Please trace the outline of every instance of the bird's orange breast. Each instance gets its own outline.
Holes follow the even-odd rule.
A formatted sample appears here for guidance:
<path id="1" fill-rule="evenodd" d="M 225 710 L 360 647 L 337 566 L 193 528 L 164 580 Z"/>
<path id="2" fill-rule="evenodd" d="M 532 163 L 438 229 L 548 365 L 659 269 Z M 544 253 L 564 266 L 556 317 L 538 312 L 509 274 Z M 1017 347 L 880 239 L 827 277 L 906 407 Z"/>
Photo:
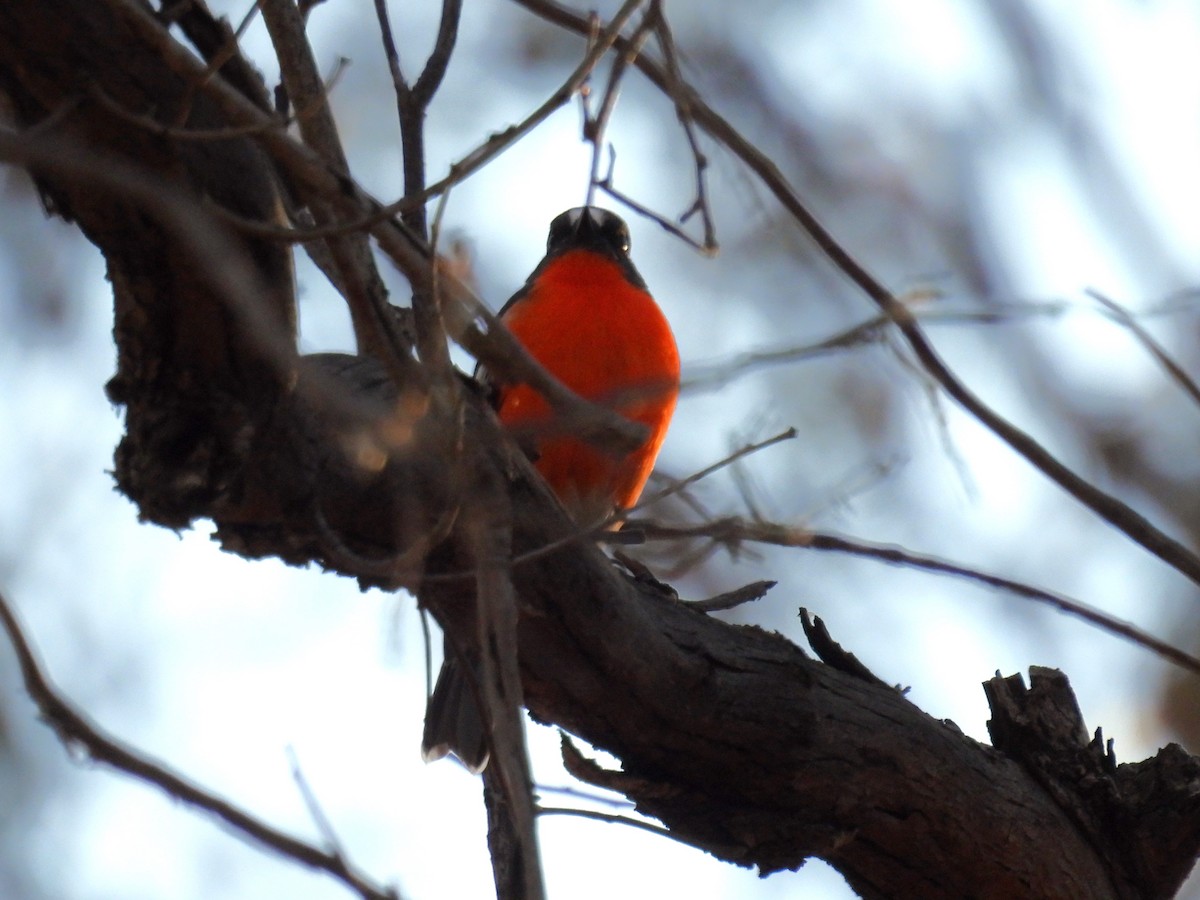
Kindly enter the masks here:
<path id="1" fill-rule="evenodd" d="M 588 525 L 615 509 L 633 506 L 649 477 L 676 404 L 680 372 L 679 354 L 668 321 L 648 292 L 629 282 L 620 267 L 608 258 L 587 250 L 572 250 L 549 262 L 502 320 L 533 357 L 566 386 L 584 398 L 606 405 L 650 429 L 646 441 L 629 455 L 616 456 L 567 435 L 535 436 L 538 424 L 550 424 L 551 410 L 542 396 L 524 384 L 500 390 L 498 417 L 508 426 L 534 430 L 537 455 L 535 465 L 576 520 Z"/>

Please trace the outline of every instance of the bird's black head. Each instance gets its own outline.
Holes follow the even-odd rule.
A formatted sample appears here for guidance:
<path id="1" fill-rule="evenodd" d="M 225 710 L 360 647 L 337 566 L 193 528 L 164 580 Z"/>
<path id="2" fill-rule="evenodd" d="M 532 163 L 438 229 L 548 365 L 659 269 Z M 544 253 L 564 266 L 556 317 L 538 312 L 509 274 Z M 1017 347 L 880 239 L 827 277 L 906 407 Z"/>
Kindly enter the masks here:
<path id="1" fill-rule="evenodd" d="M 569 209 L 555 217 L 550 225 L 547 243 L 547 260 L 572 250 L 585 249 L 609 257 L 620 264 L 633 283 L 645 286 L 629 258 L 630 244 L 630 233 L 627 224 L 613 212 L 592 206 Z"/>
<path id="2" fill-rule="evenodd" d="M 577 207 L 561 213 L 550 224 L 547 246 L 547 255 L 554 255 L 568 249 L 584 248 L 600 250 L 616 255 L 628 256 L 630 245 L 629 229 L 625 222 L 613 212 L 595 207 Z"/>

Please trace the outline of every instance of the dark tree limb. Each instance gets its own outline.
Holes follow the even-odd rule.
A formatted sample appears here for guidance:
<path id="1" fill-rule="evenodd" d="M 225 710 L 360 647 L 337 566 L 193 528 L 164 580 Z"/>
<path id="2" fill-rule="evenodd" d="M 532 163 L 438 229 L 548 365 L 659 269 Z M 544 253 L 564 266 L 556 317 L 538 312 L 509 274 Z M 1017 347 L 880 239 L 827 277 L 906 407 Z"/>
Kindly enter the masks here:
<path id="1" fill-rule="evenodd" d="M 1056 670 L 1033 666 L 1028 690 L 1019 674 L 1003 678 L 998 675 L 984 684 L 992 714 L 988 726 L 995 748 L 1015 760 L 1049 793 L 1106 862 L 1107 868 L 1122 875 L 1133 896 L 1171 897 L 1193 867 L 1200 834 L 1200 762 L 1173 744 L 1162 749 L 1152 760 L 1117 766 L 1111 740 L 1105 745 L 1099 728 L 1091 740 L 1065 674 Z"/>
<path id="2" fill-rule="evenodd" d="M 155 109 L 168 116 L 187 108 L 186 126 L 209 129 L 227 124 L 211 100 L 165 67 L 156 54 L 135 42 L 107 3 L 73 4 L 68 13 L 57 4 L 16 3 L 0 11 L 0 85 L 21 121 L 31 126 L 71 107 L 45 138 L 86 149 L 96 174 L 86 169 L 37 180 L 51 207 L 76 221 L 90 239 L 105 250 L 116 303 L 117 372 L 108 387 L 110 398 L 126 406 L 126 435 L 117 451 L 118 484 L 141 507 L 142 517 L 180 528 L 194 517 L 194 509 L 211 503 L 235 477 L 230 451 L 246 439 L 248 425 L 271 408 L 292 364 L 262 350 L 261 343 L 239 328 L 229 303 L 211 278 L 198 277 L 198 252 L 163 228 L 163 221 L 95 185 L 109 158 L 142 168 L 161 192 L 221 206 L 258 221 L 275 221 L 278 201 L 268 159 L 256 142 L 241 139 L 186 145 L 147 133 L 131 138 L 128 127 L 117 127 L 113 116 L 82 97 L 85 87 L 98 84 L 108 96 L 129 110 Z M 254 272 L 253 291 L 259 311 L 271 319 L 277 332 L 290 338 L 295 319 L 290 257 L 286 249 L 213 226 L 236 261 Z M 197 223 L 212 222 L 212 213 L 200 213 Z M 177 486 L 170 496 L 160 488 L 165 482 Z"/>

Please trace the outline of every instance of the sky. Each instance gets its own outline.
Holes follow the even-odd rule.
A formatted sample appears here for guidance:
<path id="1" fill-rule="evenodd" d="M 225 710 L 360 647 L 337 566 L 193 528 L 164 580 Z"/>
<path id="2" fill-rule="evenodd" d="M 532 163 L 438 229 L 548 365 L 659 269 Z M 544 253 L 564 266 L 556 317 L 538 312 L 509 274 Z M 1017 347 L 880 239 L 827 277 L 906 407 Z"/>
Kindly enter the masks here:
<path id="1" fill-rule="evenodd" d="M 1196 417 L 1129 333 L 1099 313 L 1084 291 L 1095 288 L 1140 312 L 1162 340 L 1184 348 L 1197 320 L 1200 124 L 1188 113 L 1200 106 L 1200 12 L 1189 2 L 1114 2 L 1027 4 L 1053 64 L 1036 71 L 982 6 L 947 2 L 755 2 L 734 13 L 726 3 L 669 6 L 687 78 L 770 153 L 839 237 L 896 291 L 925 297 L 935 346 L 974 390 L 1084 472 L 1097 471 L 1095 455 L 1054 405 L 1060 395 L 1107 421 L 1153 428 L 1161 452 L 1187 466 Z M 279 827 L 320 840 L 293 771 L 293 758 L 355 865 L 408 898 L 490 896 L 479 781 L 452 763 L 420 762 L 425 653 L 412 597 L 360 591 L 347 579 L 219 553 L 206 522 L 180 535 L 142 524 L 108 475 L 122 420 L 102 394 L 114 366 L 110 290 L 99 255 L 66 224 L 45 219 L 23 180 L 8 173 L 0 252 L 0 348 L 0 581 L 61 690 L 107 730 Z M 892 347 L 875 346 L 808 363 L 748 370 L 716 388 L 686 391 L 659 463 L 663 472 L 686 476 L 744 442 L 795 425 L 802 435 L 700 485 L 697 496 L 719 513 L 744 513 L 747 494 L 768 516 L 940 555 L 1066 593 L 1164 635 L 1183 634 L 1196 591 L 1062 495 L 996 439 L 934 392 Z M 684 597 L 701 598 L 762 577 L 781 582 L 767 600 L 732 615 L 802 640 L 794 610 L 807 605 L 883 679 L 908 684 L 918 706 L 985 741 L 987 710 L 979 682 L 1036 664 L 1060 666 L 1070 675 L 1089 726 L 1103 725 L 1123 761 L 1143 758 L 1171 737 L 1154 713 L 1164 666 L 1144 651 L 1008 596 L 877 564 L 765 548 L 734 561 L 718 556 L 674 581 Z M 284 896 L 312 900 L 348 896 L 339 884 L 263 853 L 146 787 L 72 759 L 20 694 L 12 651 L 0 643 L 0 718 L 11 743 L 26 820 L 0 832 L 18 842 L 31 876 L 29 894 L 82 900 Z M 872 307 L 829 270 L 733 158 L 710 145 L 709 183 L 723 250 L 709 261 L 630 213 L 634 259 L 673 324 L 688 374 L 749 351 L 809 344 L 872 316 Z M 467 244 L 480 294 L 496 309 L 540 259 L 550 218 L 582 201 L 589 159 L 573 104 L 449 196 L 445 228 Z M 819 862 L 765 880 L 662 838 L 615 826 L 555 816 L 539 826 L 549 897 L 853 897 L 838 875 Z M 566 77 L 582 49 L 503 1 L 469 3 L 457 54 L 428 120 L 432 176 L 484 139 L 527 114 Z M 367 4 L 333 0 L 315 9 L 309 26 L 322 68 L 351 59 L 332 99 L 357 177 L 382 199 L 401 191 L 392 103 Z M 611 129 L 621 190 L 673 213 L 690 203 L 690 159 L 669 110 L 642 81 L 630 81 Z M 344 306 L 300 259 L 303 350 L 350 349 Z M 392 4 L 403 59 L 418 59 L 436 24 L 436 5 Z M 530 724 L 535 777 L 546 788 L 566 786 L 555 730 Z M 989 327 L 935 321 L 937 313 L 1011 306 L 1034 310 Z M 270 84 L 276 76 L 260 23 L 244 39 Z M 1170 530 L 1173 518 L 1146 493 L 1131 499 Z M 239 19 L 245 3 L 218 5 Z M 404 286 L 384 264 L 397 299 Z"/>

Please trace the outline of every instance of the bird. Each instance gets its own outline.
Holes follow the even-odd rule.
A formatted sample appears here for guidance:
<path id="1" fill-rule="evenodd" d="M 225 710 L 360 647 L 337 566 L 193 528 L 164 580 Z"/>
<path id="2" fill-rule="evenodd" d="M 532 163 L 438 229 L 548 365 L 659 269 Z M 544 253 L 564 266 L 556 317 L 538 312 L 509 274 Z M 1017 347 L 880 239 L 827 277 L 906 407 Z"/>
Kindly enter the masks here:
<path id="1" fill-rule="evenodd" d="M 568 209 L 550 223 L 545 256 L 497 316 L 536 362 L 578 396 L 608 407 L 645 428 L 645 439 L 630 452 L 615 454 L 554 427 L 551 406 L 530 384 L 496 381 L 490 373 L 477 373 L 488 386 L 500 425 L 518 434 L 537 471 L 575 522 L 588 528 L 610 520 L 612 513 L 634 507 L 652 471 L 675 409 L 680 385 L 680 356 L 671 327 L 630 258 L 630 230 L 617 214 L 593 205 Z M 428 763 L 452 752 L 471 772 L 482 772 L 489 758 L 488 738 L 467 673 L 454 650 L 447 644 L 443 666 L 427 706 L 421 754 Z"/>

